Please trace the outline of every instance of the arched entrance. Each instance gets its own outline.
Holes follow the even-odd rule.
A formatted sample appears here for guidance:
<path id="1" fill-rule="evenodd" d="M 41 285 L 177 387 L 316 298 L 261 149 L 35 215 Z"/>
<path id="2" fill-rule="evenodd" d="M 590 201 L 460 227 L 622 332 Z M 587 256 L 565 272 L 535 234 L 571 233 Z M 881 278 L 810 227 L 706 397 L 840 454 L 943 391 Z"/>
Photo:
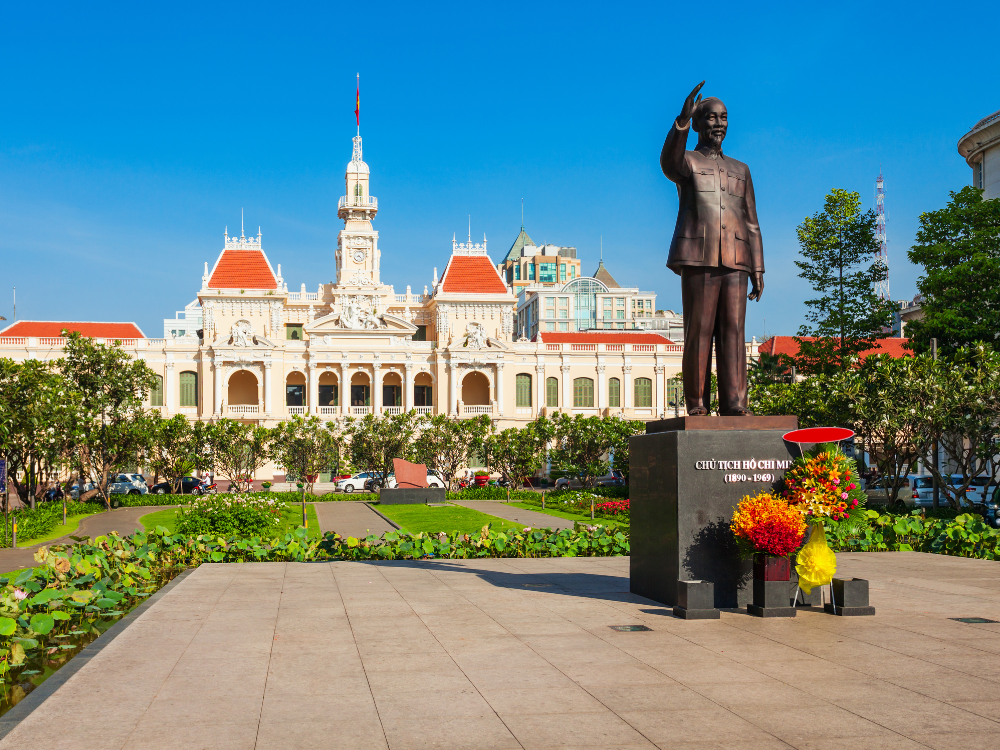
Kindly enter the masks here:
<path id="1" fill-rule="evenodd" d="M 318 406 L 339 406 L 339 391 L 337 377 L 334 372 L 325 371 L 319 376 L 318 385 Z"/>
<path id="2" fill-rule="evenodd" d="M 355 372 L 351 378 L 350 399 L 350 406 L 355 407 L 371 407 L 371 381 L 367 372 Z"/>
<path id="3" fill-rule="evenodd" d="M 414 398 L 413 403 L 415 407 L 433 407 L 433 378 L 429 373 L 421 372 L 415 376 L 414 383 Z"/>
<path id="4" fill-rule="evenodd" d="M 382 383 L 382 403 L 383 407 L 402 407 L 402 380 L 399 373 L 389 372 L 383 376 Z"/>
<path id="5" fill-rule="evenodd" d="M 305 375 L 301 372 L 294 371 L 289 373 L 286 379 L 286 406 L 292 406 L 301 407 L 306 406 L 306 384 Z"/>
<path id="6" fill-rule="evenodd" d="M 490 396 L 490 385 L 488 377 L 480 372 L 471 372 L 463 378 L 461 391 L 462 395 L 462 400 L 465 405 L 489 405 L 491 401 Z"/>
<path id="7" fill-rule="evenodd" d="M 258 382 L 257 378 L 251 371 L 241 370 L 232 374 L 229 380 L 228 391 L 228 404 L 233 405 L 259 405 Z"/>

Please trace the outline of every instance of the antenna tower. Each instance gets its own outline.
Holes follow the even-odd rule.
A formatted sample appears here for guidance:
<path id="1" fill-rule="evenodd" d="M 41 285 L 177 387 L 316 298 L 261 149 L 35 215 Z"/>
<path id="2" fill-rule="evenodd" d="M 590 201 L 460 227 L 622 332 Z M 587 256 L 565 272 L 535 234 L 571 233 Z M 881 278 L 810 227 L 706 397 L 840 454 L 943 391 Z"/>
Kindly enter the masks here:
<path id="1" fill-rule="evenodd" d="M 876 220 L 875 238 L 878 245 L 878 260 L 884 266 L 885 272 L 884 278 L 876 284 L 875 291 L 880 300 L 891 300 L 889 281 L 889 267 L 884 202 L 885 193 L 883 177 L 881 167 L 875 186 Z"/>

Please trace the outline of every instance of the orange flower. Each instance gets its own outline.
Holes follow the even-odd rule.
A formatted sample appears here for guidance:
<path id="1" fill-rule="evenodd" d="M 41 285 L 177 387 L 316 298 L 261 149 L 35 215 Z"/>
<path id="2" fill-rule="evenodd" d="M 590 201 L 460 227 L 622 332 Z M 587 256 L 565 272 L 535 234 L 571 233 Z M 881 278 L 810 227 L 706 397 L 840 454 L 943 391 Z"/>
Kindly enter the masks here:
<path id="1" fill-rule="evenodd" d="M 802 513 L 782 497 L 765 492 L 754 496 L 745 496 L 734 512 L 731 528 L 735 536 L 747 542 L 757 551 L 779 556 L 787 556 L 801 544 L 806 528 Z"/>

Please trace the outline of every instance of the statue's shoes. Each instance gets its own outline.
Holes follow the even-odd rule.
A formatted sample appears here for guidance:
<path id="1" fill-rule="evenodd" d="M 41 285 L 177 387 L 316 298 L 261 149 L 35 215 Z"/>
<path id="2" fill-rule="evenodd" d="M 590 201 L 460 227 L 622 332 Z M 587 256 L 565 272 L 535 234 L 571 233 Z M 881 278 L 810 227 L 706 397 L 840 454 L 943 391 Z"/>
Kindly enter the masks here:
<path id="1" fill-rule="evenodd" d="M 722 416 L 754 416 L 753 412 L 746 408 L 737 408 L 737 409 L 730 411 L 722 413 Z"/>
<path id="2" fill-rule="evenodd" d="M 688 416 L 708 416 L 708 410 L 703 407 L 697 407 L 688 411 Z"/>

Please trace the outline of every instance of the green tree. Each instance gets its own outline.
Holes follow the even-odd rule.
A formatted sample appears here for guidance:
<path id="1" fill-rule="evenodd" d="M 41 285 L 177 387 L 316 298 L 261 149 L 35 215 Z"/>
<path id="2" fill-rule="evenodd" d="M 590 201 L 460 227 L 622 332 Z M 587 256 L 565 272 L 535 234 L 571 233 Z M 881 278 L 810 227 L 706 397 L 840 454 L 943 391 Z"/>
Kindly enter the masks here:
<path id="1" fill-rule="evenodd" d="M 182 477 L 189 475 L 195 467 L 195 455 L 192 425 L 184 415 L 179 414 L 169 419 L 164 419 L 158 410 L 153 410 L 149 417 L 149 428 L 151 436 L 145 462 L 157 476 L 162 475 L 166 477 L 170 484 L 172 494 L 179 494 Z"/>
<path id="2" fill-rule="evenodd" d="M 549 422 L 543 415 L 521 428 L 511 427 L 499 432 L 488 435 L 483 442 L 483 453 L 486 464 L 491 470 L 501 474 L 515 488 L 520 487 L 538 470 L 544 461 L 547 447 L 552 435 L 552 428 Z"/>
<path id="3" fill-rule="evenodd" d="M 423 417 L 412 410 L 396 415 L 387 415 L 380 417 L 370 414 L 358 419 L 349 419 L 344 429 L 348 442 L 347 452 L 352 465 L 360 471 L 374 474 L 376 486 L 383 487 L 389 474 L 393 473 L 393 458 L 413 460 L 414 452 L 414 443 Z"/>
<path id="4" fill-rule="evenodd" d="M 918 279 L 917 286 L 924 299 L 922 306 L 923 318 L 906 324 L 906 332 L 915 351 L 929 352 L 931 338 L 937 338 L 939 353 L 949 356 L 960 348 L 983 342 L 995 349 L 1000 349 L 1000 284 L 996 283 L 1000 276 L 1000 200 L 984 200 L 981 190 L 969 186 L 952 195 L 945 209 L 921 214 L 917 242 L 908 253 L 909 260 L 924 267 L 924 274 Z"/>
<path id="5" fill-rule="evenodd" d="M 484 450 L 484 442 L 493 429 L 492 421 L 485 414 L 469 419 L 459 419 L 440 414 L 426 420 L 414 447 L 417 461 L 424 463 L 435 470 L 445 481 L 449 490 L 454 490 L 458 471 L 470 465 L 473 456 L 482 455 Z"/>
<path id="6" fill-rule="evenodd" d="M 315 416 L 304 418 L 295 414 L 290 420 L 279 423 L 273 430 L 273 437 L 271 447 L 273 461 L 291 476 L 299 478 L 303 485 L 303 496 L 307 491 L 312 493 L 312 487 L 321 471 L 330 470 L 335 474 L 339 471 L 341 454 L 341 438 L 334 423 L 325 423 Z"/>
<path id="7" fill-rule="evenodd" d="M 610 468 L 610 453 L 616 448 L 622 450 L 622 437 L 632 423 L 615 417 L 586 416 L 578 414 L 572 417 L 560 411 L 552 417 L 553 435 L 553 447 L 548 454 L 554 467 L 580 479 L 586 488 L 593 487 L 598 478 L 607 474 Z"/>
<path id="8" fill-rule="evenodd" d="M 209 430 L 207 443 L 217 472 L 230 481 L 237 490 L 249 490 L 257 471 L 269 461 L 271 456 L 271 431 L 266 427 L 247 424 L 227 418 L 223 418 L 212 424 Z"/>
<path id="9" fill-rule="evenodd" d="M 997 457 L 1000 453 L 1000 354 L 984 344 L 957 350 L 951 361 L 924 357 L 926 376 L 914 386 L 911 407 L 923 422 L 915 452 L 923 456 L 930 455 L 935 440 L 940 447 L 949 471 L 943 472 L 931 460 L 926 467 L 935 477 L 942 493 L 953 508 L 959 509 L 974 477 L 987 476 L 991 484 L 996 482 L 998 471 Z M 962 484 L 953 485 L 950 476 L 951 471 L 964 477 Z"/>
<path id="10" fill-rule="evenodd" d="M 886 276 L 888 270 L 877 256 L 878 246 L 875 237 L 875 215 L 873 211 L 862 212 L 858 193 L 835 188 L 826 197 L 823 210 L 804 220 L 797 230 L 802 259 L 795 262 L 800 271 L 799 276 L 808 282 L 818 296 L 808 300 L 806 318 L 811 325 L 802 325 L 797 338 L 800 349 L 797 363 L 801 371 L 812 373 L 847 369 L 859 353 L 874 348 L 875 340 L 892 327 L 893 307 L 890 301 L 878 299 L 874 286 Z M 817 337 L 813 342 L 800 337 Z"/>
<path id="11" fill-rule="evenodd" d="M 140 457 L 146 453 L 150 436 L 143 404 L 156 376 L 143 360 L 133 360 L 118 344 L 96 344 L 92 338 L 82 337 L 79 333 L 63 331 L 66 341 L 63 358 L 56 363 L 79 400 L 83 413 L 74 452 L 82 489 L 85 479 L 92 481 L 97 489 L 81 493 L 81 501 L 97 493 L 110 509 L 108 493 L 110 480 L 121 471 L 138 465 Z"/>
<path id="12" fill-rule="evenodd" d="M 622 473 L 627 483 L 630 475 L 630 437 L 637 435 L 644 434 L 646 429 L 646 423 L 640 420 L 628 420 L 613 416 L 604 418 L 609 432 L 610 442 L 610 452 L 613 459 L 612 468 Z"/>

